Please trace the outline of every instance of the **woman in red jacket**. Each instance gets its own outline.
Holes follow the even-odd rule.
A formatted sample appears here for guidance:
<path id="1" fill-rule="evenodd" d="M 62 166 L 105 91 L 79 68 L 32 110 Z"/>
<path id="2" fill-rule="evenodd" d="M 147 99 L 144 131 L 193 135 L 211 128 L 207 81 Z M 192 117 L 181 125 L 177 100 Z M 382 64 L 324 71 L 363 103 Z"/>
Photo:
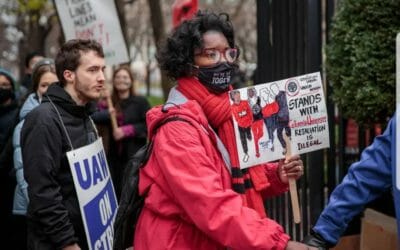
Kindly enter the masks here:
<path id="1" fill-rule="evenodd" d="M 288 177 L 300 178 L 303 173 L 303 166 L 299 156 L 294 156 L 285 162 L 255 166 L 245 170 L 240 170 L 228 92 L 239 54 L 235 45 L 232 25 L 227 15 L 199 11 L 191 20 L 185 21 L 173 31 L 162 48 L 159 58 L 162 68 L 173 78 L 177 80 L 177 86 L 172 89 L 165 105 L 153 108 L 147 114 L 147 121 L 149 136 L 153 141 L 153 151 L 148 162 L 140 171 L 139 191 L 145 198 L 145 204 L 137 222 L 134 240 L 134 250 L 194 249 L 199 250 L 227 249 L 308 249 L 304 244 L 290 241 L 280 225 L 266 216 L 263 199 L 287 191 Z M 166 118 L 177 116 L 187 121 L 168 122 L 158 129 L 156 134 L 152 134 L 153 128 Z"/>

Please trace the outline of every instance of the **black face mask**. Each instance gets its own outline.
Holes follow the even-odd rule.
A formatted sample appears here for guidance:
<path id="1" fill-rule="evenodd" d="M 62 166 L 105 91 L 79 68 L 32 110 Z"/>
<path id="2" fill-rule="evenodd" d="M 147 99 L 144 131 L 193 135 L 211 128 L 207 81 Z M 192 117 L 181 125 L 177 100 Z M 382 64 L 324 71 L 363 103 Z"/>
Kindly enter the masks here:
<path id="1" fill-rule="evenodd" d="M 200 82 L 205 86 L 211 91 L 215 93 L 222 93 L 229 90 L 229 86 L 234 75 L 236 67 L 236 65 L 227 63 L 221 63 L 211 67 L 199 67 L 197 76 Z"/>
<path id="2" fill-rule="evenodd" d="M 12 89 L 8 89 L 0 88 L 0 103 L 3 103 L 9 99 L 14 97 L 13 91 Z"/>

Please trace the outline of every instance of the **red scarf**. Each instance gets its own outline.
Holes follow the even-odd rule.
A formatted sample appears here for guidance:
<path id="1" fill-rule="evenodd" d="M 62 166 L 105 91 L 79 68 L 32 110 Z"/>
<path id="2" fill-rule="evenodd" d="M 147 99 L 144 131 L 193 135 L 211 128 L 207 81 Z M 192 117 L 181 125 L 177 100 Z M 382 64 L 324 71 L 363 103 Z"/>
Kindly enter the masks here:
<path id="1" fill-rule="evenodd" d="M 232 186 L 235 191 L 241 195 L 245 206 L 253 208 L 259 213 L 261 217 L 266 217 L 265 207 L 264 209 L 263 200 L 260 191 L 264 189 L 270 185 L 264 170 L 264 166 L 257 166 L 241 170 L 239 166 L 239 161 L 235 136 L 234 127 L 229 99 L 228 92 L 217 95 L 209 92 L 205 86 L 200 83 L 197 79 L 190 77 L 192 78 L 182 78 L 178 79 L 178 90 L 184 94 L 188 99 L 197 101 L 202 108 L 211 126 L 216 129 L 218 135 L 229 153 L 232 170 Z"/>

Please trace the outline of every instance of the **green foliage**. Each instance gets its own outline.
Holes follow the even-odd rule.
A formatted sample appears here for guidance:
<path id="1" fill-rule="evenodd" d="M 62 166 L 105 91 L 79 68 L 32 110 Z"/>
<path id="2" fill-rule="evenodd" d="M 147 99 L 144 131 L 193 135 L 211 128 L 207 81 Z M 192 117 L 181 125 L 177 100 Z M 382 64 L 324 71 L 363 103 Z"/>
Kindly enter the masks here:
<path id="1" fill-rule="evenodd" d="M 48 1 L 49 0 L 30 0 L 26 1 L 22 0 L 17 1 L 19 2 L 20 11 L 23 12 L 37 12 L 44 8 L 44 7 Z"/>
<path id="2" fill-rule="evenodd" d="M 326 48 L 327 64 L 327 76 L 333 88 L 333 99 L 342 110 L 346 117 L 354 118 L 359 124 L 368 124 L 372 122 L 383 122 L 394 113 L 395 105 L 395 41 L 396 35 L 400 30 L 400 0 L 341 0 L 334 18 L 329 43 Z"/>
<path id="3" fill-rule="evenodd" d="M 146 97 L 149 102 L 151 107 L 153 107 L 157 105 L 162 104 L 164 103 L 164 99 L 161 97 L 153 96 L 149 96 L 147 97 Z"/>

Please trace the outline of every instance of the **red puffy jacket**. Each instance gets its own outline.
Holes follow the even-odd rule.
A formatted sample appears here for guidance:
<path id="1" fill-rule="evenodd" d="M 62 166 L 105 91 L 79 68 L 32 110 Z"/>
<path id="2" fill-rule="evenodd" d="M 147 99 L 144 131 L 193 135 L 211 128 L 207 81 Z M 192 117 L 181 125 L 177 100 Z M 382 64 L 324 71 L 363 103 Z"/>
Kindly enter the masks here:
<path id="1" fill-rule="evenodd" d="M 147 192 L 145 204 L 138 221 L 134 239 L 134 250 L 192 249 L 201 250 L 226 249 L 285 249 L 289 236 L 284 233 L 282 227 L 273 220 L 266 218 L 261 218 L 255 210 L 243 206 L 242 199 L 239 195 L 231 189 L 231 178 L 229 170 L 222 159 L 221 154 L 215 146 L 215 138 L 214 133 L 208 126 L 207 119 L 197 102 L 187 101 L 183 104 L 169 108 L 167 112 L 162 112 L 160 107 L 153 108 L 147 114 L 147 122 L 149 130 L 162 119 L 168 116 L 177 115 L 191 122 L 176 121 L 167 123 L 160 128 L 155 136 L 153 152 L 146 166 L 141 170 L 140 175 L 139 189 L 141 193 Z M 266 172 L 272 185 L 263 193 L 267 195 L 275 195 L 287 190 L 287 186 L 279 181 L 275 164 L 267 164 Z"/>

